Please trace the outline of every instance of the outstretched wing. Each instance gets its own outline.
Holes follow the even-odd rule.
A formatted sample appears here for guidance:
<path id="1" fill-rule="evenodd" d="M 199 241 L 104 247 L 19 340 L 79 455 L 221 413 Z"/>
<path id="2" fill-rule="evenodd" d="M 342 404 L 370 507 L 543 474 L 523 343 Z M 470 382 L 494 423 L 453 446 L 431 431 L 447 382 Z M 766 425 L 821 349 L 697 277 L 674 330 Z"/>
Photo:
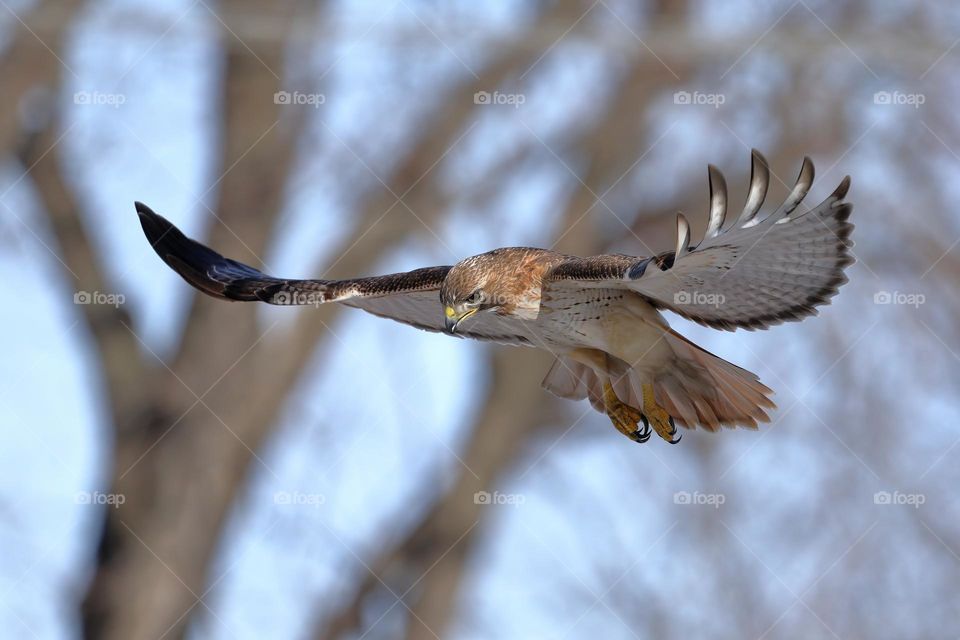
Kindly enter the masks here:
<path id="1" fill-rule="evenodd" d="M 276 305 L 317 305 L 329 302 L 337 302 L 356 307 L 375 315 L 395 320 L 428 331 L 444 331 L 443 311 L 438 292 L 450 266 L 441 266 L 422 268 L 407 272 L 345 280 L 295 280 L 272 277 L 242 263 L 225 257 L 206 246 L 186 236 L 174 225 L 138 201 L 136 207 L 145 235 L 161 259 L 195 288 L 214 297 L 238 301 L 260 301 Z M 454 335 L 509 344 L 527 344 L 532 341 L 522 322 L 490 314 L 484 315 Z"/>
<path id="2" fill-rule="evenodd" d="M 847 221 L 853 205 L 843 202 L 851 182 L 847 176 L 825 201 L 809 211 L 800 206 L 813 181 L 814 169 L 809 157 L 804 159 L 799 178 L 784 204 L 765 217 L 758 217 L 769 184 L 769 171 L 764 157 L 754 149 L 752 157 L 752 176 L 746 204 L 738 219 L 724 230 L 727 201 L 725 179 L 715 167 L 710 166 L 710 216 L 704 240 L 698 246 L 690 246 L 690 228 L 684 216 L 679 213 L 677 249 L 647 259 L 615 255 L 569 260 L 553 270 L 549 287 L 596 286 L 627 288 L 640 293 L 656 305 L 707 326 L 730 330 L 740 327 L 758 329 L 816 314 L 816 307 L 829 301 L 847 279 L 842 271 L 855 260 L 850 255 L 852 224 Z"/>

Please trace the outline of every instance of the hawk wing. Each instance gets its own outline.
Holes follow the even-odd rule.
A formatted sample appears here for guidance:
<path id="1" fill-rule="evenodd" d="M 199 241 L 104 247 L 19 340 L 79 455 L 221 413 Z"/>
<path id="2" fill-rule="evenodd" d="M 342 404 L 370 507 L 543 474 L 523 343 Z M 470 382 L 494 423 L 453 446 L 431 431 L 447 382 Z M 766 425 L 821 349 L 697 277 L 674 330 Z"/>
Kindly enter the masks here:
<path id="1" fill-rule="evenodd" d="M 553 269 L 547 289 L 574 286 L 626 288 L 640 293 L 655 305 L 707 326 L 731 331 L 737 328 L 758 329 L 816 314 L 816 307 L 829 301 L 847 279 L 842 271 L 854 261 L 850 253 L 852 224 L 847 221 L 853 205 L 843 202 L 851 182 L 847 176 L 827 199 L 810 211 L 799 208 L 813 181 L 814 169 L 809 157 L 804 159 L 799 178 L 784 204 L 765 217 L 758 217 L 769 184 L 769 171 L 764 157 L 754 149 L 750 186 L 745 207 L 737 220 L 723 229 L 727 200 L 725 180 L 715 167 L 709 167 L 711 197 L 710 215 L 704 241 L 690 247 L 690 227 L 683 215 L 678 213 L 678 240 L 676 250 L 648 258 L 614 255 L 570 259 Z"/>
<path id="2" fill-rule="evenodd" d="M 178 228 L 139 201 L 136 206 L 145 235 L 161 259 L 195 288 L 214 297 L 238 301 L 260 301 L 276 305 L 317 305 L 329 302 L 338 302 L 428 331 L 441 332 L 444 327 L 443 309 L 439 299 L 439 290 L 450 266 L 427 267 L 407 272 L 345 280 L 295 280 L 272 277 L 242 263 L 225 257 L 206 246 L 184 235 Z M 523 321 L 493 314 L 479 314 L 476 319 L 453 335 L 510 344 L 530 344 L 533 338 Z"/>

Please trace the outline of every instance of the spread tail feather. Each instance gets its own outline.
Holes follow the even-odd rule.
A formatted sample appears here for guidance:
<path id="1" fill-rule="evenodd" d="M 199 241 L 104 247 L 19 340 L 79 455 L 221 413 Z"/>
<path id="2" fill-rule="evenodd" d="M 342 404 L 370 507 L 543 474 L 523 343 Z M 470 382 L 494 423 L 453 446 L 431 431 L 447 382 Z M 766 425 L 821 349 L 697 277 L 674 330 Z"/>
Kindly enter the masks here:
<path id="1" fill-rule="evenodd" d="M 760 382 L 757 375 L 733 364 L 705 350 L 670 329 L 664 336 L 675 355 L 675 361 L 655 374 L 653 381 L 656 401 L 674 417 L 675 421 L 691 428 L 699 425 L 710 431 L 717 431 L 721 427 L 734 427 L 739 426 L 756 429 L 759 423 L 771 420 L 766 410 L 777 407 L 770 397 L 774 392 Z"/>
<path id="2" fill-rule="evenodd" d="M 638 368 L 630 369 L 623 361 L 607 358 L 615 363 L 614 371 L 598 372 L 586 365 L 563 356 L 557 358 L 541 384 L 545 389 L 560 397 L 572 399 L 588 399 L 596 410 L 604 412 L 603 383 L 610 378 L 619 399 L 632 406 L 642 408 L 642 383 L 653 383 L 656 402 L 668 412 L 678 424 L 690 428 L 700 426 L 711 431 L 739 426 L 756 429 L 761 422 L 770 422 L 766 410 L 777 407 L 769 397 L 774 392 L 759 381 L 758 376 L 708 352 L 669 329 L 665 337 L 675 357 L 653 374 Z"/>

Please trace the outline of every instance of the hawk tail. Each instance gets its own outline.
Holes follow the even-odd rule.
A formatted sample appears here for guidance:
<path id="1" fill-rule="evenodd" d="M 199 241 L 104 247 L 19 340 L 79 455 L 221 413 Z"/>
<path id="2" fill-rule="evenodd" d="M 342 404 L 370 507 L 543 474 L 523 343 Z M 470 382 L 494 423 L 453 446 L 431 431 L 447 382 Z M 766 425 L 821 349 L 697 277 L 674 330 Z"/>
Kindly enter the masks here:
<path id="1" fill-rule="evenodd" d="M 774 392 L 762 383 L 757 375 L 733 364 L 705 350 L 670 329 L 664 336 L 676 359 L 652 376 L 656 401 L 680 424 L 692 429 L 698 425 L 710 431 L 717 431 L 722 427 L 742 427 L 757 429 L 759 423 L 770 421 L 766 410 L 777 407 L 770 397 Z"/>
<path id="2" fill-rule="evenodd" d="M 776 407 L 770 397 L 773 391 L 761 383 L 756 375 L 704 350 L 672 330 L 668 330 L 664 336 L 674 356 L 654 373 L 641 367 L 631 368 L 617 359 L 615 370 L 598 372 L 586 365 L 564 356 L 557 357 L 541 385 L 556 396 L 571 399 L 587 399 L 597 411 L 604 412 L 603 386 L 606 379 L 610 378 L 619 399 L 636 408 L 642 408 L 642 383 L 652 383 L 656 400 L 680 425 L 690 428 L 702 427 L 710 431 L 739 426 L 756 429 L 761 422 L 769 422 L 768 410 Z"/>

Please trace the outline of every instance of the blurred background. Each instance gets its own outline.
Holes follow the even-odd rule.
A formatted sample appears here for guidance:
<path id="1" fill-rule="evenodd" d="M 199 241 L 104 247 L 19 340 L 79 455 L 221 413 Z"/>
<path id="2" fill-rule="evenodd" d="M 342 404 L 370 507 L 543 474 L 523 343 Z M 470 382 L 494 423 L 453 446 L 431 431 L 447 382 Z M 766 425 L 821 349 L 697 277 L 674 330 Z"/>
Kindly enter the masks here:
<path id="1" fill-rule="evenodd" d="M 0 366 L 0 626 L 8 638 L 97 638 L 941 638 L 960 630 L 960 433 L 956 397 L 960 381 L 960 222 L 959 7 L 953 2 L 780 1 L 492 1 L 0 0 L 0 277 L 5 283 Z M 751 146 L 767 154 L 773 176 L 767 207 L 779 205 L 808 154 L 818 167 L 810 207 L 851 174 L 856 264 L 839 296 L 814 319 L 761 332 L 718 333 L 672 317 L 675 328 L 717 354 L 756 372 L 778 395 L 773 422 L 758 431 L 688 432 L 679 446 L 631 443 L 586 404 L 557 400 L 539 388 L 551 359 L 546 353 L 447 339 L 347 309 L 230 304 L 200 297 L 158 259 L 143 237 L 132 203 L 139 199 L 226 255 L 287 277 L 348 277 L 443 264 L 502 245 L 535 245 L 578 254 L 612 251 L 644 255 L 673 248 L 676 211 L 687 214 L 699 239 L 706 224 L 708 162 L 726 172 L 734 210 L 747 190 Z"/>

